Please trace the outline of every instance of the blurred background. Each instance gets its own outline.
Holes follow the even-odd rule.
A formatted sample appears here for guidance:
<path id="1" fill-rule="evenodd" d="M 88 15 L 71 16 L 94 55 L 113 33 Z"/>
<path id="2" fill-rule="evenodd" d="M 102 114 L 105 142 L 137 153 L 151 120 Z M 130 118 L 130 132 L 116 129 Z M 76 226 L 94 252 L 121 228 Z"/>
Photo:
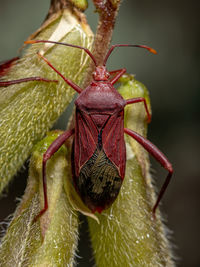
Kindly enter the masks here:
<path id="1" fill-rule="evenodd" d="M 199 18 L 200 2 L 195 0 L 187 1 L 174 0 L 160 1 L 136 0 L 132 1 L 124 0 L 122 2 L 113 37 L 112 43 L 132 43 L 149 45 L 159 51 L 157 56 L 152 55 L 143 50 L 128 48 L 116 49 L 110 58 L 108 64 L 109 69 L 117 69 L 125 66 L 128 72 L 135 74 L 137 79 L 146 85 L 150 92 L 153 114 L 152 122 L 149 126 L 148 138 L 164 152 L 173 164 L 175 173 L 163 200 L 162 209 L 166 215 L 168 228 L 172 230 L 171 240 L 175 247 L 175 253 L 178 258 L 177 266 L 186 267 L 200 267 L 199 239 L 200 235 L 200 210 L 199 206 L 200 200 L 200 166 L 199 159 L 200 149 L 199 134 L 200 126 L 199 119 L 200 113 L 199 108 L 200 90 L 199 61 L 200 57 L 199 46 L 200 25 Z M 24 40 L 40 26 L 46 16 L 49 6 L 49 0 L 20 0 L 16 1 L 10 0 L 0 0 L 0 61 L 15 57 Z M 26 171 L 21 171 L 20 176 L 15 178 L 9 189 L 9 194 L 0 199 L 0 217 L 1 221 L 14 211 L 16 203 L 16 198 L 22 196 L 26 183 Z M 97 21 L 97 16 L 94 12 L 93 4 L 89 1 L 90 6 L 86 12 L 90 26 L 95 32 Z M 162 182 L 165 174 L 157 163 L 152 160 L 152 169 L 158 185 Z M 86 256 L 79 259 L 79 266 L 88 266 Z M 84 255 L 80 244 L 81 251 L 79 255 Z"/>

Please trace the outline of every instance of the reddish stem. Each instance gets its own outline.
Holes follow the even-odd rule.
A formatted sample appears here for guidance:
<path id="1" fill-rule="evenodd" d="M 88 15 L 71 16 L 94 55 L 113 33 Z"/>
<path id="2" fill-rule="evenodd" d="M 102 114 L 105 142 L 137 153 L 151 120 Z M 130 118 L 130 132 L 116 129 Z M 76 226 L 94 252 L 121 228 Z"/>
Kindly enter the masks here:
<path id="1" fill-rule="evenodd" d="M 107 1 L 101 0 L 93 0 L 95 6 L 97 11 L 99 14 L 99 22 L 96 34 L 94 43 L 93 54 L 95 56 L 98 65 L 102 65 L 104 59 L 109 47 L 112 36 L 113 31 L 117 14 L 120 2 L 119 0 L 116 4 L 112 3 L 112 1 L 108 0 Z"/>
<path id="2" fill-rule="evenodd" d="M 117 14 L 119 8 L 120 0 L 117 3 L 113 4 L 112 1 L 108 0 L 107 1 L 101 0 L 93 0 L 95 6 L 97 11 L 99 14 L 99 21 L 95 38 L 93 46 L 93 51 L 92 53 L 96 60 L 98 66 L 99 65 L 103 65 L 103 62 L 108 50 L 112 36 L 113 31 Z M 92 78 L 91 72 L 92 73 L 94 69 L 94 65 L 92 63 L 89 68 L 84 82 L 83 87 L 84 88 L 88 86 Z"/>

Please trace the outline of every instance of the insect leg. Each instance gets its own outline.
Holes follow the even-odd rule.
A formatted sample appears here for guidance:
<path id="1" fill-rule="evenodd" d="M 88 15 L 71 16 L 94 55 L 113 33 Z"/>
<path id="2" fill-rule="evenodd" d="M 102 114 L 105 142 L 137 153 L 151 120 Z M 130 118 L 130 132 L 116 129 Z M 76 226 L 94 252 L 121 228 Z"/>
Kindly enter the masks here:
<path id="1" fill-rule="evenodd" d="M 43 164 L 42 169 L 43 181 L 43 185 L 44 203 L 44 207 L 40 212 L 35 218 L 34 221 L 35 221 L 42 215 L 43 215 L 48 208 L 47 190 L 46 175 L 46 166 L 47 160 L 51 158 L 52 155 L 54 155 L 54 153 L 58 151 L 58 150 L 65 142 L 70 136 L 74 134 L 74 129 L 67 131 L 62 134 L 51 144 L 47 150 L 43 155 Z"/>
<path id="2" fill-rule="evenodd" d="M 109 72 L 111 75 L 122 71 L 122 69 L 119 69 L 110 71 Z"/>
<path id="3" fill-rule="evenodd" d="M 19 58 L 20 57 L 16 57 L 12 58 L 12 59 L 1 62 L 0 63 L 0 77 L 5 75 L 9 70 L 15 63 Z"/>
<path id="4" fill-rule="evenodd" d="M 134 98 L 126 100 L 126 105 L 131 104 L 137 103 L 139 102 L 143 102 L 144 104 L 145 109 L 147 114 L 148 119 L 147 122 L 150 123 L 151 121 L 151 115 L 148 109 L 147 104 L 145 98 L 141 97 L 137 97 L 139 98 Z"/>
<path id="5" fill-rule="evenodd" d="M 153 144 L 148 140 L 144 138 L 144 137 L 133 131 L 125 128 L 124 131 L 127 134 L 133 138 L 141 145 L 158 161 L 168 172 L 168 174 L 163 185 L 162 186 L 157 198 L 157 200 L 152 211 L 153 213 L 154 218 L 155 216 L 156 209 L 159 204 L 160 200 L 161 200 L 168 185 L 171 179 L 173 173 L 173 169 L 171 164 L 164 154 Z"/>
<path id="6" fill-rule="evenodd" d="M 59 81 L 55 80 L 51 80 L 39 77 L 27 77 L 29 78 L 24 78 L 16 80 L 6 81 L 0 81 L 0 87 L 6 87 L 12 85 L 21 83 L 25 82 L 34 81 L 51 82 L 56 82 L 56 83 Z"/>
<path id="7" fill-rule="evenodd" d="M 110 74 L 117 73 L 117 74 L 114 78 L 110 80 L 110 82 L 112 85 L 116 83 L 121 76 L 126 72 L 126 70 L 124 67 L 123 69 L 115 70 L 110 72 Z"/>
<path id="8" fill-rule="evenodd" d="M 77 85 L 73 82 L 67 78 L 64 77 L 51 63 L 43 56 L 39 53 L 37 53 L 39 57 L 40 56 L 55 72 L 64 80 L 64 81 L 76 91 L 80 94 L 82 91 L 82 89 Z"/>

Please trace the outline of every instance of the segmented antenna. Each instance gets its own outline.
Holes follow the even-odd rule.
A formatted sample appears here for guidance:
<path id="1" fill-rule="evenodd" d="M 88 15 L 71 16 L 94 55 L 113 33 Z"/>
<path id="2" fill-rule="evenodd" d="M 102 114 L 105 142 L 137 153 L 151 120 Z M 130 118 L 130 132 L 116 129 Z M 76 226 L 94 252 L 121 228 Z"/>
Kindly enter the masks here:
<path id="1" fill-rule="evenodd" d="M 93 61 L 96 67 L 97 67 L 97 63 L 96 60 L 92 54 L 88 49 L 81 46 L 71 44 L 59 42 L 54 41 L 42 40 L 30 40 L 23 42 L 26 44 L 43 43 L 49 43 L 62 45 L 70 47 L 78 48 L 84 50 L 90 57 Z"/>
<path id="2" fill-rule="evenodd" d="M 120 47 L 137 47 L 146 49 L 150 52 L 154 54 L 157 54 L 156 50 L 150 47 L 144 45 L 140 45 L 124 44 L 114 44 L 116 45 L 112 45 L 110 49 L 108 51 L 103 62 L 103 66 L 105 66 L 109 56 L 110 56 L 111 52 L 115 49 L 113 48 Z"/>

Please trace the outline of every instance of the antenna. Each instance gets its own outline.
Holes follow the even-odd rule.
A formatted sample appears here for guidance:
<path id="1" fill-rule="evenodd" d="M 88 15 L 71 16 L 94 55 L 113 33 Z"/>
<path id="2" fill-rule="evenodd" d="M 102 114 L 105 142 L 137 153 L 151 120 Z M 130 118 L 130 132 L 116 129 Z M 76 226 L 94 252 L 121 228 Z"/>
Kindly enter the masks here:
<path id="1" fill-rule="evenodd" d="M 62 45 L 70 47 L 78 48 L 84 50 L 90 57 L 93 61 L 96 67 L 97 67 L 97 63 L 94 57 L 90 51 L 88 49 L 81 46 L 71 44 L 59 42 L 54 41 L 42 40 L 30 40 L 23 42 L 26 44 L 43 43 L 49 43 Z"/>
<path id="2" fill-rule="evenodd" d="M 140 45 L 126 44 L 114 44 L 116 45 L 112 45 L 110 49 L 108 51 L 103 62 L 103 66 L 105 66 L 109 56 L 110 56 L 111 52 L 115 49 L 113 48 L 120 47 L 137 47 L 146 49 L 150 52 L 154 54 L 157 54 L 156 50 L 155 50 L 152 48 L 144 45 Z"/>

